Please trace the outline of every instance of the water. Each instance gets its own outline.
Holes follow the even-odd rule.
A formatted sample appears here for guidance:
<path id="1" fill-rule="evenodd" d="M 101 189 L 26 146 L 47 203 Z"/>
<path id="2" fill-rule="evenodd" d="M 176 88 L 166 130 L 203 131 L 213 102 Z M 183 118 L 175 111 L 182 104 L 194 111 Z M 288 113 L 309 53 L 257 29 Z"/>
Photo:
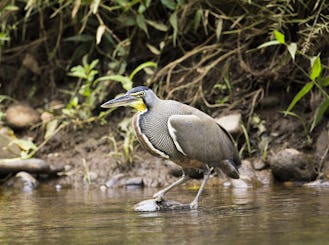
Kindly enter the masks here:
<path id="1" fill-rule="evenodd" d="M 110 190 L 103 192 L 98 189 L 70 189 L 57 191 L 51 187 L 43 188 L 30 193 L 12 192 L 4 191 L 0 192 L 0 244 L 329 244 L 329 188 L 313 188 L 276 186 L 272 187 L 253 189 L 207 188 L 202 198 L 200 210 L 188 211 L 175 211 L 148 213 L 140 213 L 132 211 L 133 204 L 149 198 L 155 190 L 148 189 L 142 190 Z M 192 201 L 195 191 L 179 189 L 169 194 L 169 199 L 185 202 Z"/>

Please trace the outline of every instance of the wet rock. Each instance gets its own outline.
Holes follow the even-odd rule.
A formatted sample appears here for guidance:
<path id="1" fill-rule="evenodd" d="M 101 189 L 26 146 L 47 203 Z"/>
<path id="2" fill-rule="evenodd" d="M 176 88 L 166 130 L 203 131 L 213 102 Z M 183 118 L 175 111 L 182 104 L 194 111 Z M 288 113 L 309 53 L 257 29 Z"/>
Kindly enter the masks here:
<path id="1" fill-rule="evenodd" d="M 245 179 L 251 180 L 249 181 L 255 180 L 255 170 L 252 164 L 249 160 L 242 160 L 242 162 L 240 168 L 239 167 L 240 178 Z"/>
<path id="2" fill-rule="evenodd" d="M 255 170 L 262 170 L 266 168 L 267 166 L 267 165 L 263 159 L 259 158 L 257 160 L 256 158 L 253 162 L 252 160 L 252 164 Z"/>
<path id="3" fill-rule="evenodd" d="M 11 127 L 17 129 L 23 129 L 32 126 L 40 121 L 40 116 L 38 112 L 28 105 L 24 104 L 16 104 L 9 107 L 8 108 L 6 112 L 6 123 Z"/>
<path id="4" fill-rule="evenodd" d="M 241 125 L 240 127 L 241 117 L 242 117 L 240 113 L 234 113 L 236 114 L 232 114 L 217 118 L 216 117 L 216 122 L 219 124 L 229 132 L 232 134 L 235 134 L 241 132 Z"/>
<path id="5" fill-rule="evenodd" d="M 51 169 L 48 163 L 41 159 L 33 158 L 29 158 L 31 159 L 16 159 L 4 160 L 0 159 L 0 172 L 3 173 L 16 173 L 22 171 L 33 173 L 48 173 L 52 170 Z"/>
<path id="6" fill-rule="evenodd" d="M 256 176 L 255 171 L 250 161 L 248 160 L 242 160 L 242 163 L 239 169 L 240 178 L 238 179 L 229 179 L 223 183 L 224 187 L 244 188 L 251 188 L 256 181 Z"/>
<path id="7" fill-rule="evenodd" d="M 38 182 L 33 176 L 26 172 L 19 172 L 12 178 L 8 181 L 7 186 L 24 191 L 28 192 L 33 190 L 38 187 L 39 183 Z"/>
<path id="8" fill-rule="evenodd" d="M 127 175 L 122 173 L 118 174 L 114 176 L 108 181 L 105 184 L 106 187 L 111 188 L 117 187 L 124 186 L 126 181 Z"/>
<path id="9" fill-rule="evenodd" d="M 65 170 L 63 166 L 54 166 L 50 165 L 45 161 L 44 160 L 35 158 L 25 159 L 13 158 L 15 159 L 0 159 L 0 173 L 3 174 L 14 174 L 22 171 L 32 173 L 39 174 L 39 177 L 49 177 L 50 175 L 54 176 L 58 176 L 60 174 Z"/>
<path id="10" fill-rule="evenodd" d="M 328 179 L 317 179 L 317 180 L 307 183 L 306 183 L 302 186 L 313 187 L 329 187 L 329 183 Z"/>
<path id="11" fill-rule="evenodd" d="M 314 166 L 313 157 L 298 151 L 298 150 L 290 148 L 279 151 L 275 155 L 269 156 L 269 161 L 270 167 L 272 171 L 273 176 L 279 181 L 310 181 L 314 180 L 317 176 L 317 172 Z"/>
<path id="12" fill-rule="evenodd" d="M 251 188 L 253 186 L 249 179 L 243 179 L 241 176 L 240 179 L 232 179 L 231 182 L 231 186 L 235 188 Z"/>
<path id="13" fill-rule="evenodd" d="M 254 172 L 256 173 L 256 177 L 257 181 L 263 185 L 269 185 L 273 183 L 274 181 L 274 179 L 270 169 L 267 169 L 263 170 Z"/>
<path id="14" fill-rule="evenodd" d="M 140 188 L 144 186 L 143 178 L 139 177 L 131 177 L 133 178 L 128 178 L 125 182 L 125 183 L 126 188 L 130 188 L 128 189 L 135 188 Z"/>
<path id="15" fill-rule="evenodd" d="M 150 200 L 146 200 L 142 201 L 134 206 L 134 210 L 140 212 L 152 212 L 159 211 L 174 210 L 191 209 L 189 204 L 183 204 L 175 201 L 167 200 L 163 200 L 159 202 L 157 200 L 153 199 L 148 199 Z"/>

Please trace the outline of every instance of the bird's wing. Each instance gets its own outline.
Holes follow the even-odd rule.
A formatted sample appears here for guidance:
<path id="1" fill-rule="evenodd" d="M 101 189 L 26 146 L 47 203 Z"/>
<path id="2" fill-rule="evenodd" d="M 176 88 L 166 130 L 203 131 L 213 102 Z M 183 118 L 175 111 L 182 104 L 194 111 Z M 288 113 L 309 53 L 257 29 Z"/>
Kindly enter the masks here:
<path id="1" fill-rule="evenodd" d="M 225 159 L 233 159 L 234 151 L 233 143 L 227 134 L 214 120 L 207 118 L 201 118 L 195 115 L 172 115 L 168 121 L 168 129 L 171 137 L 178 151 L 190 158 L 199 160 L 208 163 L 218 162 Z"/>

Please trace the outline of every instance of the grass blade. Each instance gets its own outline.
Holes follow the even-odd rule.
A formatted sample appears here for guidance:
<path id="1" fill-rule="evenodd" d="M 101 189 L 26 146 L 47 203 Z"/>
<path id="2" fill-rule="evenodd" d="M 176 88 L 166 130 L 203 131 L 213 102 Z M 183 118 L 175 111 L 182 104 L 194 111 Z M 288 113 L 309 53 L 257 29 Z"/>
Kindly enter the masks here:
<path id="1" fill-rule="evenodd" d="M 285 113 L 285 117 L 287 114 L 287 112 L 290 112 L 298 101 L 304 97 L 312 88 L 314 85 L 314 83 L 312 82 L 307 82 L 309 83 L 305 84 L 303 88 L 299 91 L 290 104 L 286 112 Z"/>
<path id="2" fill-rule="evenodd" d="M 329 99 L 324 100 L 321 104 L 317 109 L 311 126 L 310 131 L 311 133 L 315 127 L 316 127 L 323 117 L 324 114 L 327 110 L 329 106 Z"/>

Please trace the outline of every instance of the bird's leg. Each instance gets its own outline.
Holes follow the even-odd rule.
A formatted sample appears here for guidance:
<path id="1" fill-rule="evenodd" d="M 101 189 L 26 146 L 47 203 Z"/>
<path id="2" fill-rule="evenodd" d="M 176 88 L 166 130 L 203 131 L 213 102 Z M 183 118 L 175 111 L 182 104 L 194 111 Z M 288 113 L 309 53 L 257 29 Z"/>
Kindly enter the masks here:
<path id="1" fill-rule="evenodd" d="M 183 173 L 182 177 L 175 182 L 170 185 L 167 187 L 159 191 L 153 195 L 153 198 L 157 199 L 155 200 L 159 202 L 161 202 L 162 201 L 165 194 L 170 190 L 179 185 L 184 183 L 191 178 L 183 172 Z"/>
<path id="2" fill-rule="evenodd" d="M 207 167 L 206 172 L 204 174 L 203 180 L 196 196 L 192 202 L 190 204 L 190 208 L 193 209 L 197 209 L 198 207 L 198 202 L 201 195 L 201 193 L 202 193 L 207 181 L 208 180 L 211 173 L 213 169 L 213 167 L 209 168 L 209 167 L 210 166 L 206 165 Z"/>

